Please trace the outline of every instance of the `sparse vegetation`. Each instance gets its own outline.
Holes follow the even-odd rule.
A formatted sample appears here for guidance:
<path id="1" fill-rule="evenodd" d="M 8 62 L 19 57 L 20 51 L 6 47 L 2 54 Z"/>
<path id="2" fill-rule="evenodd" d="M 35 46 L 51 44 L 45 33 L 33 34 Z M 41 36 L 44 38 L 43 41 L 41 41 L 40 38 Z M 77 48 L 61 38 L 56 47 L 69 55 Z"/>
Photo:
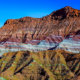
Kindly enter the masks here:
<path id="1" fill-rule="evenodd" d="M 47 51 L 41 51 L 36 53 L 34 52 L 25 51 L 21 52 L 22 51 L 10 53 L 5 53 L 1 59 L 0 60 L 0 74 L 1 72 L 0 76 L 6 79 L 11 80 L 69 80 L 73 78 L 74 78 L 75 74 L 77 77 L 80 73 L 79 72 L 80 60 L 79 62 L 80 56 L 80 54 L 74 54 L 61 50 L 56 50 L 50 51 L 51 50 Z M 73 63 L 74 63 L 74 65 L 72 65 Z M 75 63 L 74 62 L 74 61 L 75 59 Z"/>

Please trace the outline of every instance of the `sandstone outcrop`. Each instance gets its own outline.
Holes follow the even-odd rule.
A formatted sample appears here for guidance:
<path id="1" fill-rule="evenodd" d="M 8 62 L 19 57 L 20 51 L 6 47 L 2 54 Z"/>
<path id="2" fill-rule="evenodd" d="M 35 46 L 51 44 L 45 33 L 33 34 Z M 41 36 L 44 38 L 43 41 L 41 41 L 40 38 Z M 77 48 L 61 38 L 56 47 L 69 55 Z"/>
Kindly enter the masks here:
<path id="1" fill-rule="evenodd" d="M 4 41 L 5 43 L 5 41 L 18 42 L 26 43 L 27 41 L 34 40 L 43 40 L 47 37 L 53 35 L 58 36 L 62 36 L 63 38 L 67 36 L 69 34 L 73 32 L 76 32 L 80 30 L 80 10 L 74 9 L 68 6 L 66 7 L 65 7 L 59 10 L 52 12 L 51 14 L 41 18 L 36 18 L 26 17 L 18 19 L 11 19 L 6 21 L 4 25 L 0 30 L 0 42 Z"/>

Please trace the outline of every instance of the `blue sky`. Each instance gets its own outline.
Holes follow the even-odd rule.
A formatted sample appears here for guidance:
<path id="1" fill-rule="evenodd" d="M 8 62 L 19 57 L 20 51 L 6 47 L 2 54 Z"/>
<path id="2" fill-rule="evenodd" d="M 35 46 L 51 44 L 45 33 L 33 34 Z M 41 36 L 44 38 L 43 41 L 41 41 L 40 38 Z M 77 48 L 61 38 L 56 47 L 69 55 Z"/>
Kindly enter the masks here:
<path id="1" fill-rule="evenodd" d="M 39 18 L 45 16 L 58 9 L 62 8 L 66 6 L 70 6 L 77 9 L 80 9 L 80 0 L 0 0 L 0 28 L 2 26 L 7 19 L 15 19 L 27 16 Z"/>

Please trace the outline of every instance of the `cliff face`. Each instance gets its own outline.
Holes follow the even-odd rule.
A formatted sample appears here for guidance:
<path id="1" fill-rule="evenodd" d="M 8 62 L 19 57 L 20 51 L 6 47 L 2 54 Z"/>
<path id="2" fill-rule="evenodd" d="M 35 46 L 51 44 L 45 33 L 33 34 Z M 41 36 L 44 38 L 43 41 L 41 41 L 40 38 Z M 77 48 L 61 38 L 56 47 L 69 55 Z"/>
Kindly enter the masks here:
<path id="1" fill-rule="evenodd" d="M 24 43 L 31 40 L 43 40 L 47 37 L 53 35 L 58 36 L 62 36 L 63 38 L 67 36 L 69 34 L 73 32 L 75 33 L 76 32 L 79 30 L 80 30 L 80 11 L 76 9 L 74 9 L 70 7 L 67 7 L 63 8 L 59 10 L 53 12 L 49 15 L 42 18 L 36 18 L 26 17 L 19 19 L 15 19 L 7 20 L 4 25 L 0 30 L 0 42 L 5 41 L 3 42 L 7 41 L 16 42 L 20 42 Z"/>
<path id="2" fill-rule="evenodd" d="M 56 50 L 52 51 L 45 51 L 37 52 L 37 53 L 26 51 L 27 52 L 22 52 L 18 51 L 20 52 L 8 53 L 4 54 L 0 60 L 0 79 L 2 78 L 8 80 L 62 80 L 60 79 L 65 80 L 79 80 L 80 78 L 80 54 L 75 54 L 67 52 L 60 50 Z"/>

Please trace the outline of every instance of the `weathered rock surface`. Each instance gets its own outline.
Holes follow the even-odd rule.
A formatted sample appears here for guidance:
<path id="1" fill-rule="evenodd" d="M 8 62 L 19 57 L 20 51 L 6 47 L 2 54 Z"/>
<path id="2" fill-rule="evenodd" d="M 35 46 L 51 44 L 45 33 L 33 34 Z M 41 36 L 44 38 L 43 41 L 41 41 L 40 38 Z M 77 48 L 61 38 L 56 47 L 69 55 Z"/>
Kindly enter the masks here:
<path id="1" fill-rule="evenodd" d="M 2 28 L 0 28 L 0 79 L 17 80 L 80 80 L 80 10 L 74 9 L 68 6 L 53 12 L 51 14 L 41 18 L 36 18 L 26 17 L 19 19 L 13 19 L 7 20 Z M 61 50 L 51 50 L 53 49 L 63 49 Z M 1 52 L 3 54 L 4 52 L 5 54 L 1 56 Z M 28 52 L 30 51 L 35 51 L 33 52 Z M 5 53 L 6 52 L 10 52 L 9 53 Z M 71 52 L 74 52 L 74 54 L 72 53 Z M 45 50 L 47 51 L 42 51 Z M 15 52 L 18 51 L 20 52 Z M 67 52 L 68 50 L 69 52 Z M 37 52 L 38 51 L 40 52 Z"/>
<path id="2" fill-rule="evenodd" d="M 62 36 L 63 38 L 65 37 L 72 32 L 76 32 L 80 30 L 80 10 L 74 9 L 68 6 L 66 7 L 65 7 L 59 10 L 53 12 L 49 15 L 41 18 L 36 18 L 26 17 L 19 19 L 11 19 L 6 21 L 4 25 L 0 30 L 0 42 L 5 41 L 16 42 L 20 42 L 24 43 L 31 40 L 43 40 L 47 37 L 53 35 L 58 36 Z"/>
<path id="3" fill-rule="evenodd" d="M 25 52 L 19 52 L 9 53 L 5 53 L 0 60 L 0 78 L 2 78 L 10 80 L 62 80 L 60 79 L 65 80 L 79 80 L 80 78 L 79 79 L 80 75 L 80 54 L 75 54 L 67 52 L 60 50 L 55 50 L 51 51 L 44 51 L 38 52 L 36 53 L 27 51 Z"/>
<path id="4" fill-rule="evenodd" d="M 60 48 L 61 49 L 76 53 L 79 53 L 80 51 L 80 10 L 74 9 L 68 6 L 66 7 L 65 7 L 59 10 L 53 12 L 49 15 L 41 18 L 36 18 L 26 17 L 19 19 L 13 19 L 7 20 L 2 28 L 0 28 L 0 50 L 1 54 L 5 52 L 19 51 L 21 50 L 38 51 L 50 49 L 50 50 L 55 49 L 56 49 L 56 47 Z"/>

